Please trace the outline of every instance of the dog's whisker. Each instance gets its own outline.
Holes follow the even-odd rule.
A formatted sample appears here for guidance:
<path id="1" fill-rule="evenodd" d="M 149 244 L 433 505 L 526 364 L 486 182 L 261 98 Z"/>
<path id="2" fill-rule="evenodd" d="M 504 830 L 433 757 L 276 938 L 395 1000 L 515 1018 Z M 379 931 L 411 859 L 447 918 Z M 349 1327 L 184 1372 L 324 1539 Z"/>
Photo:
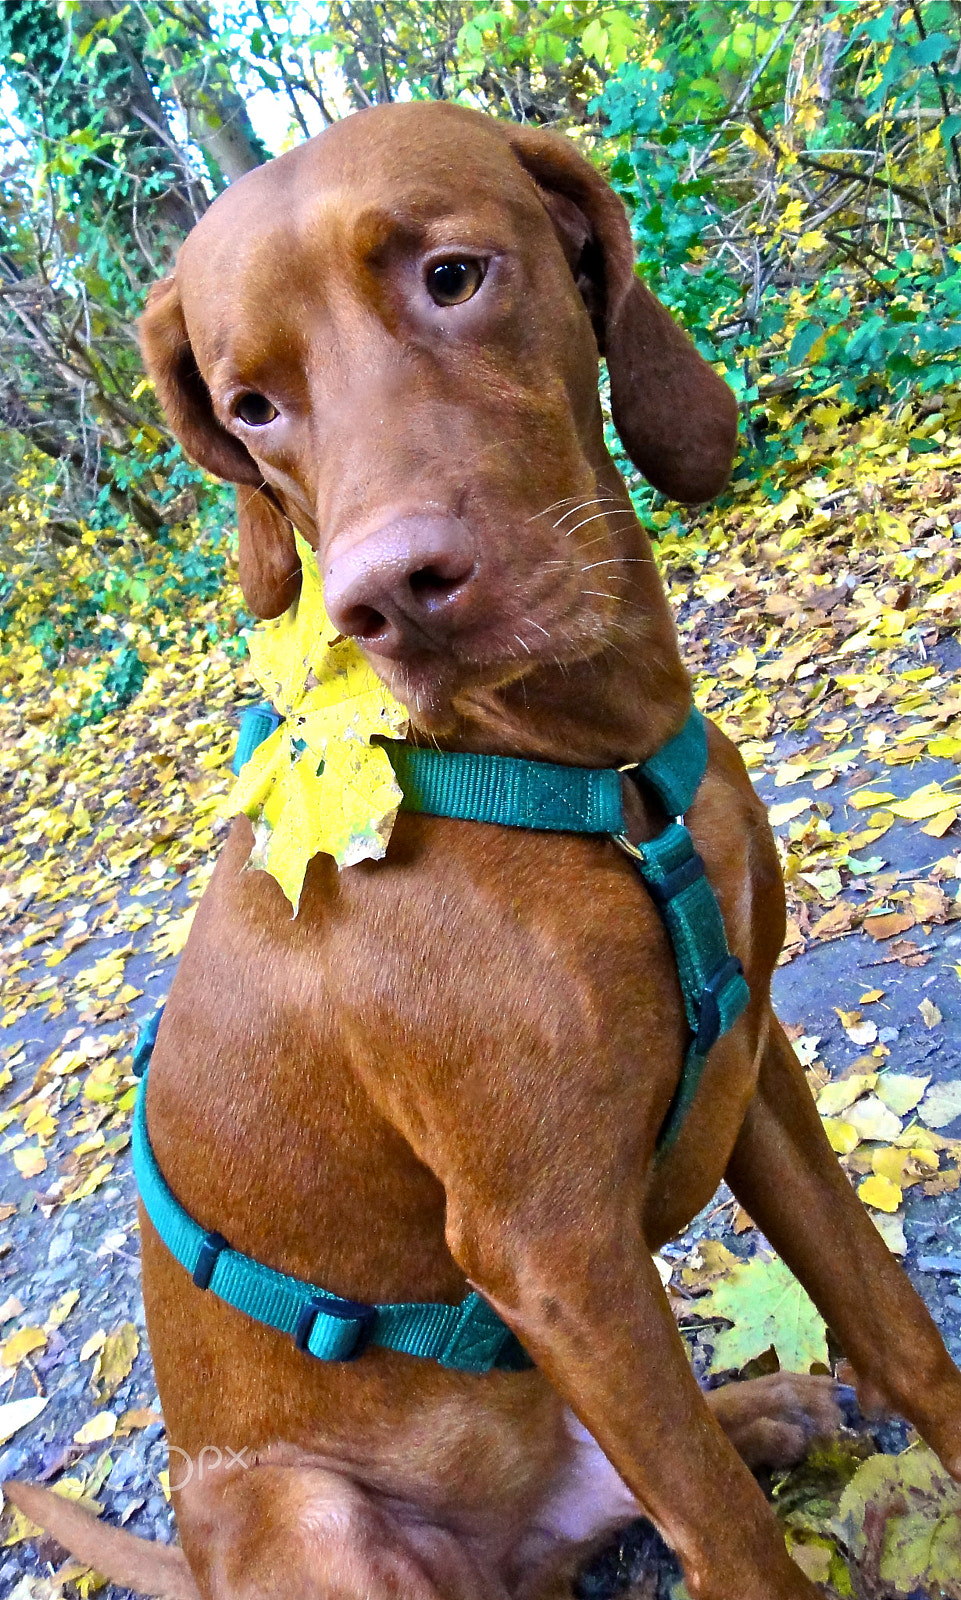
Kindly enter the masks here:
<path id="1" fill-rule="evenodd" d="M 603 497 L 593 497 L 568 508 L 554 523 L 554 530 L 559 529 L 564 520 L 569 516 L 595 505 L 601 505 L 607 503 L 618 504 L 614 496 L 605 496 Z"/>
<path id="2" fill-rule="evenodd" d="M 559 507 L 577 499 L 577 495 L 563 497 L 527 519 L 525 523 L 529 523 L 539 518 L 548 514 Z"/>
<path id="3" fill-rule="evenodd" d="M 596 513 L 570 528 L 563 530 L 565 536 L 569 537 L 578 531 L 579 528 L 589 525 L 592 522 L 598 520 L 607 520 L 613 517 L 628 514 L 623 511 L 603 511 Z"/>
<path id="4" fill-rule="evenodd" d="M 610 495 L 603 495 L 586 498 L 581 503 L 570 506 L 558 519 L 558 523 L 563 521 L 567 517 L 592 505 L 613 504 L 619 503 L 621 497 Z"/>
<path id="5" fill-rule="evenodd" d="M 607 565 L 618 565 L 638 564 L 655 565 L 645 558 L 627 557 L 614 557 L 591 563 L 581 569 L 583 573 Z"/>
<path id="6" fill-rule="evenodd" d="M 601 511 L 583 520 L 569 529 L 564 530 L 566 536 L 570 536 L 580 528 L 587 525 L 595 520 L 606 519 L 616 516 L 634 516 L 633 511 L 629 512 L 625 509 L 618 511 Z"/>

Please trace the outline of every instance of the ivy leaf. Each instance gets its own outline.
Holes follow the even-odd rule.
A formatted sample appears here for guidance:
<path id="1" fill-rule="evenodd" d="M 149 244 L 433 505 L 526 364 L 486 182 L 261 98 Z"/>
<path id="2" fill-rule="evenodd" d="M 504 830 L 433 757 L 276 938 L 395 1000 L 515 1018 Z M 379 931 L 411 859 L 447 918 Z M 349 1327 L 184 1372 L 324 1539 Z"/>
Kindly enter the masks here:
<path id="1" fill-rule="evenodd" d="M 727 1278 L 696 1304 L 699 1315 L 721 1317 L 736 1324 L 717 1335 L 710 1363 L 711 1371 L 738 1369 L 773 1346 L 783 1369 L 806 1373 L 813 1363 L 827 1364 L 826 1326 L 807 1294 L 780 1258 L 768 1260 L 757 1259 L 733 1270 Z"/>

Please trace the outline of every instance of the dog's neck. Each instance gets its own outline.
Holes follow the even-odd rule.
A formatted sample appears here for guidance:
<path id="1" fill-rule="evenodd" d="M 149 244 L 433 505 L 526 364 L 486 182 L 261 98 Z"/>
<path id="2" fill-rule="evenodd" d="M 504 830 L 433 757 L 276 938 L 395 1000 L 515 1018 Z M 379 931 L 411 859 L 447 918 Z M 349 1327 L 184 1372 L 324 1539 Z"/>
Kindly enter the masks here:
<path id="1" fill-rule="evenodd" d="M 680 657 L 673 619 L 647 534 L 635 518 L 625 528 L 611 529 L 612 552 L 624 561 L 618 593 L 622 598 L 610 633 L 593 655 L 572 663 L 542 665 L 502 687 L 465 695 L 458 728 L 442 742 L 447 748 L 530 757 L 573 765 L 616 766 L 647 759 L 680 729 L 691 706 L 691 681 Z M 622 503 L 628 500 L 626 487 L 607 453 L 597 475 L 599 493 L 615 494 Z"/>

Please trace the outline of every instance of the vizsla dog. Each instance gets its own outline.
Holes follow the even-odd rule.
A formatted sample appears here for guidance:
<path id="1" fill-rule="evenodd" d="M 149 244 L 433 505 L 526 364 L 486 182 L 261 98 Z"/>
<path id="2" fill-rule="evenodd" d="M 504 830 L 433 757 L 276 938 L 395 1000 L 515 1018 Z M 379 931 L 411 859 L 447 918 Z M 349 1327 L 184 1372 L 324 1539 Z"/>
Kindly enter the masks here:
<path id="1" fill-rule="evenodd" d="M 811 1600 L 817 1591 L 788 1557 L 779 1527 L 744 1461 L 789 1460 L 838 1420 L 830 1379 L 788 1377 L 701 1393 L 650 1254 L 685 1226 L 724 1178 L 818 1305 L 857 1373 L 862 1399 L 899 1409 L 961 1478 L 961 1381 L 927 1313 L 840 1172 L 768 993 L 785 921 L 774 841 L 735 748 L 710 728 L 708 772 L 686 817 L 751 989 L 748 1008 L 716 1044 L 681 1135 L 666 1154 L 655 1149 L 689 1039 L 675 959 L 655 903 L 612 840 L 401 813 L 384 860 L 343 869 L 316 856 L 296 920 L 275 881 L 245 867 L 253 838 L 246 818 L 236 821 L 193 926 L 160 1029 L 146 1102 L 150 1139 L 168 1184 L 191 1216 L 257 1261 L 361 1302 L 461 1300 L 472 1284 L 516 1334 L 537 1366 L 476 1375 L 371 1345 L 356 1361 L 321 1361 L 194 1284 L 143 1216 L 143 1293 L 170 1443 L 181 1552 L 145 1546 L 21 1485 L 10 1496 L 110 1575 L 152 1592 L 217 1600 L 544 1600 L 567 1593 L 586 1542 L 644 1510 L 679 1554 L 696 1600 Z M 185 243 L 174 276 L 156 287 L 142 326 L 144 356 L 172 426 L 195 461 L 238 486 L 241 585 L 256 614 L 277 617 L 299 594 L 294 524 L 316 549 L 330 617 L 411 711 L 414 742 L 583 767 L 619 768 L 646 760 L 685 724 L 692 694 L 649 545 L 604 445 L 597 354 L 607 355 L 614 421 L 632 461 L 666 495 L 696 504 L 724 487 L 735 443 L 734 399 L 633 271 L 631 237 L 620 200 L 565 139 L 444 104 L 401 104 L 355 115 L 244 178 L 219 198 Z M 624 778 L 631 838 L 650 841 L 667 821 L 653 795 Z"/>

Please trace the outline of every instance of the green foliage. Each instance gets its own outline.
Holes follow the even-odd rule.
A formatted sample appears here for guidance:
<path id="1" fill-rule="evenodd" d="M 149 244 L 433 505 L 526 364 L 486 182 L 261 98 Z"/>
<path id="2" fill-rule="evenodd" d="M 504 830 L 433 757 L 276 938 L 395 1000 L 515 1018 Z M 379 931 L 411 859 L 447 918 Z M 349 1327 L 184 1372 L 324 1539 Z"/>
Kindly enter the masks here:
<path id="1" fill-rule="evenodd" d="M 195 0 L 188 6 L 118 0 L 11 0 L 0 12 L 0 81 L 17 106 L 16 124 L 1 137 L 0 364 L 0 546 L 9 580 L 0 594 L 0 625 L 8 639 L 28 637 L 56 671 L 76 652 L 102 657 L 97 704 L 119 701 L 134 682 L 102 617 L 123 618 L 149 582 L 161 626 L 180 593 L 198 596 L 223 578 L 223 545 L 211 531 L 232 516 L 221 491 L 182 457 L 141 374 L 132 328 L 148 285 L 170 266 L 181 238 L 217 192 L 270 153 L 249 120 L 248 105 L 271 98 L 274 150 L 315 132 L 353 109 L 400 98 L 444 97 L 570 133 L 607 172 L 632 213 L 641 271 L 735 388 L 742 405 L 744 449 L 734 493 L 757 481 L 775 502 L 808 452 L 812 423 L 831 435 L 877 408 L 914 406 L 908 449 L 922 456 L 961 368 L 961 239 L 958 232 L 961 120 L 958 15 L 950 0 L 716 0 L 649 0 L 605 5 L 594 0 L 508 0 L 490 7 L 463 0 L 332 0 L 301 9 L 273 0 Z M 682 534 L 687 524 L 634 476 L 635 498 L 651 530 Z M 172 529 L 186 514 L 203 533 L 189 548 Z M 39 572 L 47 611 L 38 618 L 33 577 Z"/>
<path id="2" fill-rule="evenodd" d="M 939 390 L 961 374 L 961 254 L 958 250 L 957 117 L 950 108 L 961 79 L 944 64 L 958 55 L 957 17 L 943 0 L 903 7 L 878 3 L 811 8 L 754 0 L 745 7 L 683 6 L 664 11 L 656 52 L 647 62 L 627 62 L 594 103 L 615 146 L 609 175 L 632 212 L 641 271 L 694 334 L 704 355 L 719 365 L 742 402 L 748 443 L 740 475 L 762 475 L 776 497 L 785 464 L 801 444 L 809 405 L 831 397 L 842 416 Z"/>

